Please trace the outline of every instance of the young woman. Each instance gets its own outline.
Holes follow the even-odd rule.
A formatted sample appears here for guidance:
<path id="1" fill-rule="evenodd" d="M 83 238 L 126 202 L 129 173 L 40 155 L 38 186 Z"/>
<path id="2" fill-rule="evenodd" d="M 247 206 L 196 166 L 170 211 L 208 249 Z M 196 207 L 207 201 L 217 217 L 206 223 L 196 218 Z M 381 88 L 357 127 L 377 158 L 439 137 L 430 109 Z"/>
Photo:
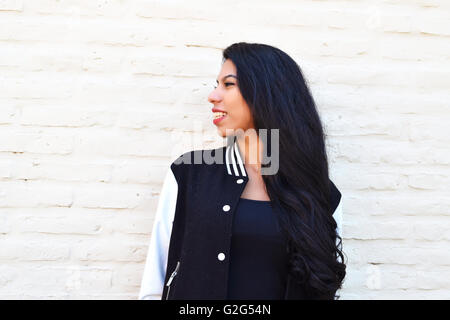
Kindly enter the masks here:
<path id="1" fill-rule="evenodd" d="M 268 45 L 242 42 L 233 44 L 223 51 L 223 62 L 216 85 L 207 100 L 213 105 L 214 122 L 220 135 L 228 140 L 225 147 L 208 150 L 193 150 L 182 155 L 171 164 L 164 182 L 157 209 L 139 299 L 337 299 L 346 272 L 340 234 L 341 226 L 341 194 L 329 177 L 328 165 L 323 128 L 312 96 L 299 67 L 285 52 Z M 271 171 L 266 162 L 269 151 L 275 167 Z M 262 128 L 269 132 L 269 139 L 263 139 Z"/>

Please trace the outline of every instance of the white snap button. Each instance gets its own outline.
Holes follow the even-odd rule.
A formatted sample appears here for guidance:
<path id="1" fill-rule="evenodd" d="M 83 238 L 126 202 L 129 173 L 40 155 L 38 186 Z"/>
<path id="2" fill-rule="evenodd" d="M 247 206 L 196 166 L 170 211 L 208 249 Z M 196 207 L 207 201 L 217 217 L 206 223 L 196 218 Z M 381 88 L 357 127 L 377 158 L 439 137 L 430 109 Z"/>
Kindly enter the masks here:
<path id="1" fill-rule="evenodd" d="M 219 253 L 218 255 L 218 259 L 221 261 L 223 261 L 225 258 L 225 254 L 223 253 Z"/>
<path id="2" fill-rule="evenodd" d="M 239 179 L 236 181 L 238 184 L 242 184 L 244 180 L 243 179 Z"/>
<path id="3" fill-rule="evenodd" d="M 230 210 L 230 206 L 228 205 L 224 205 L 223 207 L 223 211 L 229 211 Z"/>

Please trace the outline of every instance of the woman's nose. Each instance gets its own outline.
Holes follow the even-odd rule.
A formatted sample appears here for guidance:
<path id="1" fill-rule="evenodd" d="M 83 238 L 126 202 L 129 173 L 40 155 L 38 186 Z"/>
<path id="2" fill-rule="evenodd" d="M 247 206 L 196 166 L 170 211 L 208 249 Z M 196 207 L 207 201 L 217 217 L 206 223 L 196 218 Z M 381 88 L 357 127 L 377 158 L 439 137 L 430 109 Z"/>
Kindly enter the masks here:
<path id="1" fill-rule="evenodd" d="M 218 92 L 217 93 L 217 89 L 215 89 L 209 94 L 208 99 L 208 101 L 211 103 L 215 103 L 219 101 L 220 101 L 221 98 Z"/>

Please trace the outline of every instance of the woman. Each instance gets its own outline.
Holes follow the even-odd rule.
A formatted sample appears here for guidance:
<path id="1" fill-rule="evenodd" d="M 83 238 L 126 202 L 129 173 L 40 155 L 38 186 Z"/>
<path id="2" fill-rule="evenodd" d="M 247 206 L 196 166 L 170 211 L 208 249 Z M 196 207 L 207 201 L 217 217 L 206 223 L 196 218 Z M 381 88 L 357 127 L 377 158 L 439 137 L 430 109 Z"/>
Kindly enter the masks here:
<path id="1" fill-rule="evenodd" d="M 216 86 L 208 98 L 215 116 L 213 121 L 220 135 L 227 138 L 227 145 L 221 148 L 187 152 L 172 163 L 164 181 L 154 224 L 139 299 L 338 299 L 336 294 L 346 274 L 340 233 L 341 209 L 341 194 L 329 177 L 324 134 L 314 101 L 298 65 L 283 51 L 269 45 L 250 43 L 236 43 L 223 50 L 223 62 Z M 265 128 L 271 137 L 267 143 L 260 131 Z M 269 150 L 271 155 L 271 167 L 266 165 Z"/>

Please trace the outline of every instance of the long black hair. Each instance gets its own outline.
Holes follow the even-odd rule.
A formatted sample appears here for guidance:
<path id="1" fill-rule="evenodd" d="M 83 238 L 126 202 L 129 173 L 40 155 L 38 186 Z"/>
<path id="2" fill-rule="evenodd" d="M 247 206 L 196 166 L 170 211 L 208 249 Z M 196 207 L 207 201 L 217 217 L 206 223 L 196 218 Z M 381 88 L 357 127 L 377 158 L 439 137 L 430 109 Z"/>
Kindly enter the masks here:
<path id="1" fill-rule="evenodd" d="M 267 192 L 272 202 L 282 208 L 278 215 L 279 221 L 288 242 L 289 263 L 288 270 L 295 280 L 308 290 L 310 299 L 339 299 L 335 292 L 340 288 L 346 273 L 346 267 L 342 250 L 342 239 L 336 232 L 337 223 L 332 215 L 330 200 L 330 183 L 324 131 L 312 95 L 297 63 L 283 51 L 275 47 L 263 44 L 241 42 L 232 44 L 223 51 L 223 62 L 229 58 L 237 68 L 238 87 L 252 114 L 256 132 L 260 129 L 279 129 L 279 168 L 276 174 L 263 176 Z"/>

